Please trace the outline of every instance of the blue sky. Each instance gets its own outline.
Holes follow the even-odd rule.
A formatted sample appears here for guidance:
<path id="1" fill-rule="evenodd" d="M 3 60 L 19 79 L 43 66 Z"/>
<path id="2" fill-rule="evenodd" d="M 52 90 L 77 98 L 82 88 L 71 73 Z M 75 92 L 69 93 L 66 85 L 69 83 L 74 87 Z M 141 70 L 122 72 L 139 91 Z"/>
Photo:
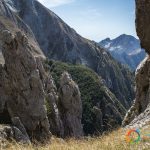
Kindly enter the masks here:
<path id="1" fill-rule="evenodd" d="M 92 40 L 99 41 L 107 37 L 114 38 L 120 35 L 121 34 L 127 34 L 131 35 L 136 36 L 135 27 L 135 0 L 38 0 L 47 7 L 54 12 L 60 17 L 70 26 L 75 29 L 78 33 L 84 37 Z"/>

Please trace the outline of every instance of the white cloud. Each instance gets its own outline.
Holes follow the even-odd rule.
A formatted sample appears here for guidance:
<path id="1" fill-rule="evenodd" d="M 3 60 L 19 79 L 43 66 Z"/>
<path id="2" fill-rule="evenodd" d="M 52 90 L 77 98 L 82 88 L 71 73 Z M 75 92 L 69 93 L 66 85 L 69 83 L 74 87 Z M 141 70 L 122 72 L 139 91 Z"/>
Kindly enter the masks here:
<path id="1" fill-rule="evenodd" d="M 37 0 L 40 2 L 45 6 L 49 8 L 55 7 L 66 4 L 73 2 L 75 0 Z"/>

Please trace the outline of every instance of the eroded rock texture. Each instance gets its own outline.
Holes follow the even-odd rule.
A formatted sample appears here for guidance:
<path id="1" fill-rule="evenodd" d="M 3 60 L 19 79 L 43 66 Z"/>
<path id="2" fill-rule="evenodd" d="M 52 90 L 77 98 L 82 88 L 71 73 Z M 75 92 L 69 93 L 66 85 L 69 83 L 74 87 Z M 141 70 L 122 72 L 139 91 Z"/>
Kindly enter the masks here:
<path id="1" fill-rule="evenodd" d="M 0 99 L 2 104 L 0 108 L 3 109 L 6 104 L 8 111 L 11 118 L 17 117 L 21 120 L 21 124 L 17 121 L 13 119 L 12 123 L 23 125 L 30 136 L 39 140 L 47 138 L 50 136 L 49 125 L 45 107 L 44 99 L 45 97 L 42 82 L 40 78 L 39 71 L 37 67 L 36 60 L 31 53 L 31 47 L 25 35 L 24 36 L 21 32 L 17 32 L 14 36 L 9 31 L 5 30 L 0 33 L 0 41 L 3 54 L 5 61 L 4 67 L 1 67 L 1 73 L 2 79 L 0 83 L 2 83 L 1 86 L 2 91 L 5 95 Z M 6 98 L 7 95 L 7 100 Z"/>
<path id="2" fill-rule="evenodd" d="M 14 23 L 21 29 L 34 37 L 37 41 L 35 45 L 39 44 L 40 47 L 46 56 L 51 59 L 60 61 L 67 62 L 74 64 L 81 64 L 86 66 L 92 69 L 102 77 L 105 81 L 106 86 L 107 86 L 127 110 L 131 105 L 132 101 L 134 98 L 133 82 L 134 80 L 133 76 L 129 70 L 115 61 L 108 52 L 94 42 L 86 39 L 82 37 L 77 33 L 55 14 L 51 11 L 43 6 L 39 1 L 35 0 L 3 0 L 7 9 L 6 11 L 2 6 L 3 13 L 6 17 L 9 9 L 9 18 L 13 19 L 10 16 L 15 16 L 15 19 L 19 18 L 20 21 Z M 41 54 L 41 50 L 37 50 L 40 54 Z M 28 32 L 30 28 L 31 33 Z M 32 42 L 34 38 L 31 39 Z M 36 50 L 39 47 L 37 46 Z"/>
<path id="3" fill-rule="evenodd" d="M 140 65 L 137 69 L 136 72 L 136 98 L 133 105 L 129 111 L 128 112 L 123 122 L 123 126 L 124 125 L 130 124 L 130 126 L 135 126 L 140 127 L 145 125 L 150 124 L 150 59 L 149 55 L 148 56 Z M 136 0 L 136 23 L 137 33 L 141 41 L 141 44 L 143 48 L 145 48 L 148 53 L 149 54 L 150 54 L 150 10 L 150 1 L 148 0 Z"/>
<path id="4" fill-rule="evenodd" d="M 19 142 L 27 144 L 28 142 L 28 144 L 30 143 L 30 139 L 29 139 L 28 135 L 27 135 L 20 131 L 17 127 L 13 126 L 5 125 L 0 125 L 0 141 L 1 147 L 3 143 L 6 143 L 6 140 L 11 140 L 15 139 L 18 143 Z"/>
<path id="5" fill-rule="evenodd" d="M 55 85 L 54 81 L 49 71 L 49 68 L 46 67 L 48 67 L 45 63 L 45 68 L 44 68 L 41 60 L 38 56 L 36 59 L 36 60 L 38 68 L 40 73 L 40 77 L 42 80 L 44 86 L 45 94 L 47 105 L 48 113 L 48 117 L 50 124 L 50 130 L 52 133 L 53 134 L 57 136 L 63 137 L 64 135 L 64 129 L 62 121 L 60 117 L 60 113 L 57 104 L 58 106 L 58 98 L 57 89 Z"/>
<path id="6" fill-rule="evenodd" d="M 148 0 L 136 0 L 136 21 L 137 29 L 137 33 L 141 41 L 141 44 L 142 48 L 146 48 L 145 49 L 148 53 L 149 55 L 150 53 L 150 26 L 149 28 L 150 20 L 150 1 Z"/>
<path id="7" fill-rule="evenodd" d="M 82 114 L 82 105 L 79 88 L 78 88 L 77 84 L 73 81 L 70 75 L 66 72 L 64 72 L 60 80 L 60 84 L 59 95 L 60 95 L 59 102 L 59 106 L 61 114 L 61 118 L 63 122 L 64 128 L 64 136 L 67 137 L 73 136 L 76 137 L 81 137 L 83 134 L 83 130 L 81 122 Z"/>

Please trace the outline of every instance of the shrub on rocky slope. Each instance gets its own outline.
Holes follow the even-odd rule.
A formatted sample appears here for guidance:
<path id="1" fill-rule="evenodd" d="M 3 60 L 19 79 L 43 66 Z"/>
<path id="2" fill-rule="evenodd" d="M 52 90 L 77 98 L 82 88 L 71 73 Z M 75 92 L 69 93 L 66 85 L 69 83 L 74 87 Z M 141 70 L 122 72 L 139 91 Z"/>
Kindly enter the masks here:
<path id="1" fill-rule="evenodd" d="M 50 72 L 54 79 L 57 87 L 59 90 L 60 77 L 63 72 L 66 71 L 70 73 L 73 79 L 78 85 L 81 93 L 81 97 L 83 106 L 83 117 L 82 121 L 84 129 L 85 134 L 87 134 L 100 133 L 104 131 L 115 127 L 119 125 L 121 122 L 126 110 L 123 106 L 104 84 L 102 78 L 95 73 L 95 72 L 88 68 L 84 66 L 80 65 L 74 65 L 60 62 L 56 61 L 48 61 L 49 67 Z"/>

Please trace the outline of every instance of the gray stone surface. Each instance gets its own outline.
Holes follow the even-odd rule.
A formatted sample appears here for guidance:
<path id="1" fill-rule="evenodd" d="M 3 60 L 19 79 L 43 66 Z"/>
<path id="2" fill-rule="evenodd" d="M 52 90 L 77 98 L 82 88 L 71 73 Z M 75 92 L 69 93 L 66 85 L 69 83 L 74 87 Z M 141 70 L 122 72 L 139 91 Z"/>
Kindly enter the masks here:
<path id="1" fill-rule="evenodd" d="M 124 119 L 123 123 L 124 127 L 126 125 L 137 127 L 142 127 L 142 126 L 150 124 L 150 60 L 149 55 L 139 66 L 136 71 L 136 98 L 133 105 L 130 109 L 126 115 L 125 119 Z M 137 33 L 141 41 L 141 44 L 143 48 L 145 48 L 148 53 L 149 54 L 150 50 L 150 25 L 149 27 L 150 21 L 150 1 L 146 0 L 136 0 L 136 23 Z"/>
<path id="2" fill-rule="evenodd" d="M 150 6 L 150 1 L 148 0 L 135 0 L 136 2 L 136 23 L 137 35 L 139 36 L 141 43 L 142 48 L 143 48 L 148 52 L 146 53 L 150 54 L 150 43 L 149 45 L 150 37 L 150 29 L 149 25 L 150 21 L 150 8 L 149 10 Z"/>
<path id="3" fill-rule="evenodd" d="M 29 140 L 28 136 L 24 135 L 25 134 L 21 132 L 17 127 L 13 126 L 4 125 L 0 125 L 0 144 L 4 144 L 8 141 L 16 140 L 18 142 L 25 144 L 30 144 L 30 138 Z"/>
<path id="4" fill-rule="evenodd" d="M 4 84 L 2 86 L 4 90 L 6 95 L 8 96 L 7 103 L 7 107 L 9 114 L 11 118 L 18 117 L 27 131 L 29 135 L 39 140 L 41 139 L 48 138 L 50 135 L 48 118 L 47 117 L 44 100 L 45 98 L 44 91 L 41 79 L 40 78 L 39 71 L 37 67 L 36 60 L 32 54 L 31 51 L 32 48 L 29 43 L 28 40 L 25 35 L 24 36 L 21 32 L 17 32 L 14 36 L 10 31 L 5 30 L 1 32 L 0 37 L 0 41 L 4 58 L 5 60 L 5 65 L 2 70 L 5 74 L 4 76 L 3 74 L 5 80 Z"/>
<path id="5" fill-rule="evenodd" d="M 58 103 L 58 98 L 57 89 L 54 83 L 54 81 L 47 67 L 45 63 L 45 66 L 44 63 L 42 64 L 42 60 L 40 58 L 36 58 L 37 65 L 40 73 L 40 76 L 42 80 L 44 86 L 45 94 L 47 105 L 48 113 L 48 117 L 50 124 L 50 129 L 52 133 L 53 134 L 57 136 L 63 137 L 64 135 L 64 129 L 62 121 L 60 117 L 60 113 L 57 105 Z M 46 67 L 44 69 L 43 65 Z"/>
<path id="6" fill-rule="evenodd" d="M 64 128 L 64 135 L 65 137 L 69 137 L 71 136 L 79 138 L 79 137 L 83 136 L 83 130 L 81 122 L 82 116 L 82 103 L 80 93 L 78 86 L 72 79 L 70 75 L 66 72 L 64 72 L 60 80 L 60 84 L 59 95 L 60 96 L 59 101 L 59 107 L 61 114 L 61 118 L 63 122 Z"/>
<path id="7" fill-rule="evenodd" d="M 12 123 L 15 127 L 14 126 L 15 135 L 20 134 L 19 131 L 19 129 L 22 134 L 22 137 L 21 137 L 24 141 L 29 142 L 30 140 L 30 139 L 23 124 L 21 122 L 19 118 L 17 117 L 13 117 L 15 118 L 11 118 L 12 122 Z M 18 129 L 17 130 L 17 128 L 18 128 Z"/>
<path id="8" fill-rule="evenodd" d="M 104 79 L 107 86 L 115 95 L 121 102 L 126 108 L 129 108 L 134 97 L 133 82 L 133 77 L 131 73 L 130 73 L 128 69 L 122 66 L 113 59 L 108 52 L 99 46 L 98 46 L 96 42 L 86 39 L 82 37 L 74 30 L 65 23 L 64 21 L 51 11 L 43 6 L 38 1 L 34 0 L 11 0 L 11 4 L 7 2 L 8 9 L 10 8 L 14 14 L 21 18 L 22 22 L 30 28 L 34 35 L 37 41 L 45 55 L 51 59 L 67 62 L 75 64 L 82 64 L 87 66 L 94 70 L 97 73 Z M 13 11 L 11 8 L 14 8 Z"/>
<path id="9" fill-rule="evenodd" d="M 45 58 L 45 57 L 43 53 L 39 47 L 39 45 L 32 31 L 29 26 L 25 23 L 23 21 L 17 14 L 17 10 L 13 7 L 13 2 L 10 0 L 1 0 L 0 3 L 0 30 L 5 30 L 7 29 L 11 31 L 11 33 L 14 33 L 18 31 L 19 29 L 26 34 L 26 35 L 29 40 L 29 42 L 32 46 L 31 52 L 35 55 L 33 56 L 39 56 Z M 0 63 L 4 63 L 4 60 L 2 55 L 1 48 L 0 50 Z"/>

